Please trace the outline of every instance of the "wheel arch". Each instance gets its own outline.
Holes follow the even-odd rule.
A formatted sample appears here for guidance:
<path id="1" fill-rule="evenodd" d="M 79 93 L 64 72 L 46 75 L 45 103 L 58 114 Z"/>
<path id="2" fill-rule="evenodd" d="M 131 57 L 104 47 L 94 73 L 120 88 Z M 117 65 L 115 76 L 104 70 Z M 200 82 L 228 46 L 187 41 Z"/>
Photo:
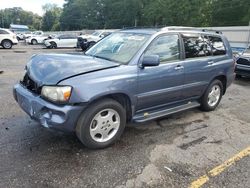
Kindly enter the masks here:
<path id="1" fill-rule="evenodd" d="M 6 38 L 1 41 L 1 45 L 4 49 L 5 48 L 3 44 L 4 44 L 5 41 L 9 41 L 11 43 L 11 47 L 7 49 L 11 49 L 13 45 L 13 41 L 7 38 Z"/>
<path id="2" fill-rule="evenodd" d="M 132 101 L 130 97 L 126 94 L 121 92 L 116 92 L 118 93 L 114 93 L 106 94 L 92 98 L 89 102 L 88 106 L 96 102 L 101 100 L 105 100 L 107 98 L 113 99 L 114 100 L 121 104 L 126 110 L 127 121 L 130 121 L 132 117 L 133 112 Z"/>
<path id="3" fill-rule="evenodd" d="M 7 38 L 6 38 L 1 41 L 1 45 L 2 45 L 4 41 L 10 41 L 12 45 L 13 45 L 13 44 L 12 40 L 11 40 Z"/>
<path id="4" fill-rule="evenodd" d="M 227 77 L 225 75 L 221 74 L 221 75 L 216 76 L 210 83 L 215 80 L 220 80 L 222 82 L 223 88 L 223 96 L 225 94 L 227 87 Z"/>

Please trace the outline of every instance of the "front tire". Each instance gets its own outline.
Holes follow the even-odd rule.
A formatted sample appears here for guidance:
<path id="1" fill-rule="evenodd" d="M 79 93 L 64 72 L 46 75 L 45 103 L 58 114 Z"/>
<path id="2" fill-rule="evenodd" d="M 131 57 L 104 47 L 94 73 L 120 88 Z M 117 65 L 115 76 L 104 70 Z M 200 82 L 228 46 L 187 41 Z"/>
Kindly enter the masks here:
<path id="1" fill-rule="evenodd" d="M 57 44 L 54 42 L 49 43 L 52 45 L 50 46 L 52 49 L 56 49 L 57 48 Z"/>
<path id="2" fill-rule="evenodd" d="M 2 45 L 4 49 L 11 49 L 12 47 L 12 42 L 9 40 L 3 40 L 1 45 Z"/>
<path id="3" fill-rule="evenodd" d="M 76 134 L 80 141 L 87 147 L 93 149 L 98 149 L 107 147 L 114 143 L 118 139 L 119 139 L 125 127 L 126 123 L 126 112 L 122 105 L 116 101 L 112 99 L 105 99 L 94 103 L 82 113 L 77 123 Z"/>
<path id="4" fill-rule="evenodd" d="M 223 85 L 221 81 L 219 80 L 216 80 L 212 81 L 203 95 L 201 99 L 201 109 L 205 111 L 211 111 L 215 110 L 219 103 L 220 103 L 223 93 Z"/>

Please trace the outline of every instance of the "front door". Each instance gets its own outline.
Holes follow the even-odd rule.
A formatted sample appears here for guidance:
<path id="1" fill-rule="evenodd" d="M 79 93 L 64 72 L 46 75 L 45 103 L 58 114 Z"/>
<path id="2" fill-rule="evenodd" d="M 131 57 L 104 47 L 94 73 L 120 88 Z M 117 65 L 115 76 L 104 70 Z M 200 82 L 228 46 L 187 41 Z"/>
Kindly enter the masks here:
<path id="1" fill-rule="evenodd" d="M 144 57 L 150 55 L 159 55 L 160 59 L 160 66 L 150 67 L 138 68 L 138 100 L 137 111 L 141 110 L 165 105 L 179 101 L 181 97 L 182 86 L 184 81 L 184 68 L 180 59 L 180 42 L 178 34 L 168 34 L 157 37 L 150 45 L 143 55 Z"/>

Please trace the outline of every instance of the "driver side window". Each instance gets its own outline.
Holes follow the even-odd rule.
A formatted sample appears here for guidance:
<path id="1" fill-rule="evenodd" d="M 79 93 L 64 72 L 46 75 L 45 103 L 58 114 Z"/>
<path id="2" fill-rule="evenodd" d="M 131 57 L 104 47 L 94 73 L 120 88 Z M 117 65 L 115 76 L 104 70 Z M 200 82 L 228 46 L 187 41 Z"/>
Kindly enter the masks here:
<path id="1" fill-rule="evenodd" d="M 160 61 L 161 64 L 166 63 L 170 61 L 175 61 L 180 59 L 179 40 L 179 38 L 177 34 L 173 35 L 169 35 L 161 36 L 156 39 L 151 43 L 149 47 L 145 53 L 145 56 L 155 55 L 159 55 Z"/>

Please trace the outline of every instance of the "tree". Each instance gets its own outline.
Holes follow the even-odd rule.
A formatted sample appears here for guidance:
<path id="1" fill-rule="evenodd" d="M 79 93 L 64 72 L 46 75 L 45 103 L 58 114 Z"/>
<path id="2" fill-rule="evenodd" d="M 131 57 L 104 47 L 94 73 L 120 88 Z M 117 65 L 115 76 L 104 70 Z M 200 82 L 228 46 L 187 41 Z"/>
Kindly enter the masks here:
<path id="1" fill-rule="evenodd" d="M 42 18 L 38 15 L 31 12 L 25 11 L 21 8 L 19 7 L 15 7 L 13 8 L 8 8 L 1 10 L 0 11 L 0 27 L 9 28 L 10 24 L 20 24 L 27 25 L 32 29 L 40 29 L 41 25 L 41 20 Z"/>
<path id="2" fill-rule="evenodd" d="M 119 28 L 137 26 L 173 26 L 177 25 L 186 26 L 198 26 L 196 27 L 214 26 L 248 25 L 250 18 L 250 0 L 184 0 L 101 0 L 66 0 L 63 9 L 59 8 L 54 4 L 46 4 L 43 8 L 45 13 L 42 18 L 42 29 L 46 31 L 55 30 L 71 30 L 88 29 Z M 18 23 L 28 25 L 32 28 L 37 29 L 41 28 L 41 17 L 30 12 L 24 11 L 20 8 L 16 8 L 0 10 L 0 23 L 2 27 L 9 27 L 9 23 Z"/>
<path id="3" fill-rule="evenodd" d="M 56 5 L 54 4 L 47 4 L 43 6 L 44 14 L 42 20 L 42 30 L 47 31 L 51 31 L 60 30 L 60 18 L 62 11 L 63 10 Z"/>

